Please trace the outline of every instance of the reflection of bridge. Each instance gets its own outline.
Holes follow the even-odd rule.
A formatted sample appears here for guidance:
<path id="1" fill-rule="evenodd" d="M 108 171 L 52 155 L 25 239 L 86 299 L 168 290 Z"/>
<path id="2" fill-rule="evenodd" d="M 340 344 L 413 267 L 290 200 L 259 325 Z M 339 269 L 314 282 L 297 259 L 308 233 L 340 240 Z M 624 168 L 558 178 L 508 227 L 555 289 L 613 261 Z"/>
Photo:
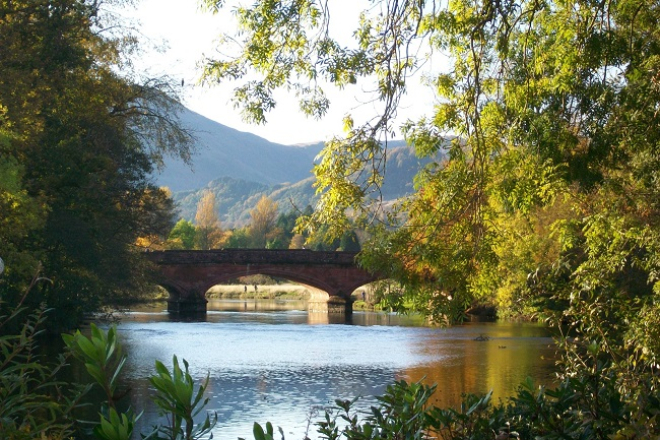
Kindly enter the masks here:
<path id="1" fill-rule="evenodd" d="M 206 312 L 206 292 L 214 285 L 244 276 L 260 274 L 283 278 L 303 284 L 310 292 L 309 310 L 315 312 L 348 313 L 352 311 L 351 293 L 360 286 L 377 279 L 374 275 L 370 274 L 356 265 L 354 252 L 320 252 L 305 250 L 236 249 L 232 250 L 190 251 L 157 251 L 148 253 L 148 258 L 158 266 L 160 278 L 156 281 L 169 291 L 168 312 Z"/>

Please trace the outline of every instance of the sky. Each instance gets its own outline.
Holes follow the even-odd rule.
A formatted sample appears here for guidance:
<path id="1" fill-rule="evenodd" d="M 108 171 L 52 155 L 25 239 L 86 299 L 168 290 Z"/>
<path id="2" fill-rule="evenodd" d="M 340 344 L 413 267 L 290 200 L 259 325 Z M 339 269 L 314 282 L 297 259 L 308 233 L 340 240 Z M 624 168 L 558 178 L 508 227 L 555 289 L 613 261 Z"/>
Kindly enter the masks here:
<path id="1" fill-rule="evenodd" d="M 288 145 L 303 144 L 329 140 L 334 136 L 341 136 L 344 116 L 349 113 L 355 116 L 356 121 L 374 115 L 377 110 L 368 100 L 364 92 L 371 85 L 364 81 L 340 91 L 333 88 L 325 88 L 331 102 L 331 109 L 321 121 L 303 116 L 298 110 L 298 104 L 284 92 L 276 94 L 277 108 L 267 115 L 267 125 L 257 125 L 244 122 L 231 101 L 232 91 L 237 84 L 230 83 L 215 85 L 211 87 L 198 85 L 200 71 L 197 66 L 204 56 L 213 56 L 216 52 L 216 40 L 224 32 L 231 31 L 233 24 L 229 9 L 218 16 L 199 10 L 197 0 L 138 0 L 136 7 L 121 10 L 121 14 L 134 22 L 142 40 L 144 52 L 134 60 L 137 70 L 155 76 L 165 74 L 184 81 L 183 102 L 186 107 L 214 121 L 239 130 L 253 133 L 271 141 Z M 398 112 L 400 122 L 430 113 L 435 102 L 432 92 L 417 79 L 413 79 L 408 96 L 403 100 Z M 360 9 L 368 3 L 364 0 L 332 0 L 331 7 L 338 9 L 331 11 L 331 32 L 349 36 L 356 24 Z M 429 72 L 434 66 L 426 66 Z"/>

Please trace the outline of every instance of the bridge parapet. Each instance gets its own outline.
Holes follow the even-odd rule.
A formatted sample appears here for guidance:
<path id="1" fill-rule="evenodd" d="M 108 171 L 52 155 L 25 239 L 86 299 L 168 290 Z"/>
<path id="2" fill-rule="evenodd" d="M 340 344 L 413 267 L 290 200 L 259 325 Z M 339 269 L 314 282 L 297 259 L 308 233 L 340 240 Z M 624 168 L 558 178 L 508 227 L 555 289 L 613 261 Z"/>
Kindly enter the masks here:
<path id="1" fill-rule="evenodd" d="M 160 265 L 175 264 L 179 265 L 194 264 L 217 264 L 222 263 L 245 264 L 286 264 L 337 265 L 356 266 L 355 259 L 358 252 L 347 252 L 315 251 L 303 249 L 284 250 L 278 249 L 223 249 L 202 251 L 196 250 L 173 250 L 148 252 L 148 258 L 153 262 Z"/>

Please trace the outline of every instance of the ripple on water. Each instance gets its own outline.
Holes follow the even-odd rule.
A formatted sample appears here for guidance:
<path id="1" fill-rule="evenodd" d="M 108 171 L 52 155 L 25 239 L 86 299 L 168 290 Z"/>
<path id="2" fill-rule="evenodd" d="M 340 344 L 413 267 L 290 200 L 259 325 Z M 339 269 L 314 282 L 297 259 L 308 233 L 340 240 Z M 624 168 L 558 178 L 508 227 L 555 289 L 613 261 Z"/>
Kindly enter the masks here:
<path id="1" fill-rule="evenodd" d="M 185 358 L 197 370 L 214 372 L 229 369 L 238 366 L 245 371 L 267 367 L 273 369 L 287 369 L 299 367 L 314 367 L 327 365 L 360 367 L 368 358 L 371 365 L 401 368 L 411 364 L 422 363 L 445 356 L 441 353 L 416 353 L 411 343 L 415 336 L 421 329 L 392 328 L 384 327 L 270 325 L 242 323 L 215 324 L 201 323 L 158 323 L 144 324 L 132 323 L 120 325 L 123 342 L 132 351 L 132 363 L 138 366 L 133 373 L 148 370 L 156 358 L 166 362 L 175 354 L 180 358 Z"/>
<path id="2" fill-rule="evenodd" d="M 201 380 L 209 375 L 209 410 L 217 412 L 219 420 L 213 438 L 225 440 L 251 436 L 252 423 L 271 421 L 281 426 L 289 439 L 302 439 L 308 427 L 308 419 L 316 409 L 332 405 L 335 399 L 350 399 L 363 395 L 358 407 L 367 410 L 393 381 L 403 378 L 435 382 L 445 398 L 454 399 L 463 391 L 482 392 L 495 389 L 498 396 L 509 395 L 526 375 L 538 377 L 546 364 L 537 361 L 550 342 L 544 329 L 532 326 L 489 324 L 469 325 L 446 329 L 383 325 L 390 317 L 362 315 L 353 321 L 376 322 L 381 325 L 307 325 L 306 313 L 288 311 L 273 313 L 217 312 L 205 322 L 186 323 L 170 321 L 165 317 L 147 317 L 148 323 L 130 319 L 118 325 L 119 332 L 129 356 L 125 372 L 132 385 L 132 407 L 137 411 L 145 410 L 141 430 L 157 421 L 158 413 L 147 397 L 151 392 L 148 378 L 154 371 L 154 360 L 159 359 L 169 366 L 173 355 L 186 359 L 196 380 Z M 481 343 L 473 340 L 482 333 L 490 339 Z"/>

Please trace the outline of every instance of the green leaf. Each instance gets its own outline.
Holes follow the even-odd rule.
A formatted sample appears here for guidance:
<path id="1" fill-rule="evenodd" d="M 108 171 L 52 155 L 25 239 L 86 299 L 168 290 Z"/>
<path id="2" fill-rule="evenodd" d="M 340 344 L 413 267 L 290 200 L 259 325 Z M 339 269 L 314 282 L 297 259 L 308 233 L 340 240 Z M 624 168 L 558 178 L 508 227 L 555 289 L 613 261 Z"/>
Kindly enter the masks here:
<path id="1" fill-rule="evenodd" d="M 256 421 L 253 426 L 253 431 L 254 439 L 257 440 L 267 440 L 267 438 L 263 429 Z"/>

